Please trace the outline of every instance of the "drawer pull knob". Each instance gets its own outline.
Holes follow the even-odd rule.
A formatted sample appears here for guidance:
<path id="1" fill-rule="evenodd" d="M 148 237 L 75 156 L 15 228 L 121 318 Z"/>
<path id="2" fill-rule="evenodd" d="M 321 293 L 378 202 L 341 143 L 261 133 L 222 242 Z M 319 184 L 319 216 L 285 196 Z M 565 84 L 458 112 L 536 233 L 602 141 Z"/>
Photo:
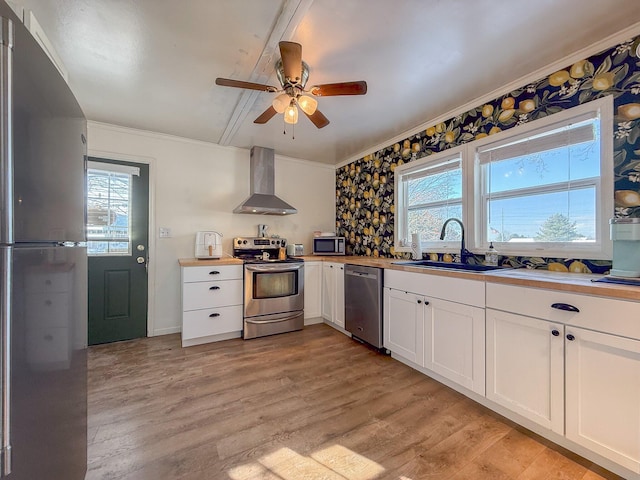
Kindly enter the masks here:
<path id="1" fill-rule="evenodd" d="M 218 286 L 212 286 L 208 289 L 211 290 L 218 290 L 221 288 Z"/>
<path id="2" fill-rule="evenodd" d="M 212 318 L 214 317 L 218 317 L 221 315 L 218 313 L 213 313 L 208 316 Z"/>
<path id="3" fill-rule="evenodd" d="M 430 304 L 430 302 L 429 301 L 425 301 L 424 304 L 425 306 Z"/>
<path id="4" fill-rule="evenodd" d="M 550 306 L 553 308 L 566 311 L 575 312 L 579 312 L 580 310 L 576 307 L 572 305 L 564 303 L 555 303 Z"/>
<path id="5" fill-rule="evenodd" d="M 572 341 L 576 340 L 575 339 L 575 336 L 571 334 L 567 334 L 566 336 L 567 340 Z"/>
<path id="6" fill-rule="evenodd" d="M 560 333 L 559 332 L 557 329 L 553 329 L 551 332 L 553 336 L 559 336 Z"/>
<path id="7" fill-rule="evenodd" d="M 420 304 L 423 302 L 421 300 L 417 300 L 417 303 Z"/>
<path id="8" fill-rule="evenodd" d="M 211 275 L 217 275 L 221 273 L 218 271 L 212 271 L 208 273 Z"/>

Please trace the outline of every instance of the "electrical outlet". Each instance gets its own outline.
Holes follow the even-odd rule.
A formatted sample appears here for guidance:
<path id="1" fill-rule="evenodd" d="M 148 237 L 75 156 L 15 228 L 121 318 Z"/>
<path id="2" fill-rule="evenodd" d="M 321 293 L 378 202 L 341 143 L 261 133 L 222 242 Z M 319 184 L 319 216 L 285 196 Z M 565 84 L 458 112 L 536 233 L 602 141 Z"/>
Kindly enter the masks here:
<path id="1" fill-rule="evenodd" d="M 166 227 L 160 227 L 159 230 L 159 237 L 162 238 L 167 238 L 171 237 L 171 229 Z"/>

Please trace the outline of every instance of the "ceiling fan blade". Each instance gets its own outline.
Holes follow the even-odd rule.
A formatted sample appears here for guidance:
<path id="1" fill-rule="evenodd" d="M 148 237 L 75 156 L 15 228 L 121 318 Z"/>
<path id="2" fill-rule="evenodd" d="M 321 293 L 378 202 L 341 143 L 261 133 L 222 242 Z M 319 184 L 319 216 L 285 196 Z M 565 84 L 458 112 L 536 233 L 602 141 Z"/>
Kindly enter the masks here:
<path id="1" fill-rule="evenodd" d="M 224 86 L 240 88 L 271 92 L 275 92 L 279 90 L 276 87 L 255 83 L 235 80 L 223 78 L 216 78 L 215 82 L 217 85 Z"/>
<path id="2" fill-rule="evenodd" d="M 266 110 L 258 117 L 254 120 L 254 123 L 260 124 L 264 124 L 266 123 L 277 113 L 273 106 L 271 106 Z"/>
<path id="3" fill-rule="evenodd" d="M 346 82 L 327 84 L 313 86 L 310 91 L 313 95 L 320 96 L 356 95 L 364 95 L 367 91 L 367 83 L 364 81 L 357 81 L 353 82 Z"/>
<path id="4" fill-rule="evenodd" d="M 300 109 L 312 122 L 318 129 L 322 128 L 328 125 L 331 122 L 318 110 L 317 110 L 311 115 L 308 114 L 301 109 Z"/>
<path id="5" fill-rule="evenodd" d="M 292 83 L 296 83 L 301 80 L 302 72 L 302 46 L 297 43 L 284 41 L 280 41 L 279 45 L 284 74 L 285 78 L 289 78 Z"/>

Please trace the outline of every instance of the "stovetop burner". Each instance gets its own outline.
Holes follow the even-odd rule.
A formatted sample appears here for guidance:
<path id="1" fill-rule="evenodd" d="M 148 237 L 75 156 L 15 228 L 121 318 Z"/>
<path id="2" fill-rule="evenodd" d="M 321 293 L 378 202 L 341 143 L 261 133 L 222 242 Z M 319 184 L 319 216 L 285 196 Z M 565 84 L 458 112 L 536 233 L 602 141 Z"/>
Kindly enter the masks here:
<path id="1" fill-rule="evenodd" d="M 241 259 L 246 263 L 256 264 L 265 263 L 299 263 L 303 262 L 303 259 L 293 257 L 289 257 L 283 260 L 277 259 L 267 259 L 267 260 L 260 258 L 251 258 L 235 257 Z"/>
<path id="2" fill-rule="evenodd" d="M 287 243 L 286 239 L 282 238 L 256 237 L 237 237 L 233 239 L 233 254 L 235 258 L 242 259 L 246 263 L 299 263 L 304 261 L 294 257 L 288 257 L 283 260 L 278 259 L 280 248 L 285 248 Z M 270 258 L 266 259 L 262 258 L 265 252 L 269 254 Z"/>

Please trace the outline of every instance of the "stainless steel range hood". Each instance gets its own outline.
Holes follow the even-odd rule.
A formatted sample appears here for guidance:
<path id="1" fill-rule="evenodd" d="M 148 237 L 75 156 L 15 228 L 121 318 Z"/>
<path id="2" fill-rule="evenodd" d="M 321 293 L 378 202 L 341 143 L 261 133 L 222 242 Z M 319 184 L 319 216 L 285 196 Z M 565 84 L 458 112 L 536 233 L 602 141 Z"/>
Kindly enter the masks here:
<path id="1" fill-rule="evenodd" d="M 255 146 L 250 149 L 250 195 L 247 199 L 234 209 L 234 213 L 274 215 L 285 215 L 298 213 L 296 209 L 275 195 L 274 187 L 275 183 L 274 174 L 274 150 L 269 148 Z"/>

